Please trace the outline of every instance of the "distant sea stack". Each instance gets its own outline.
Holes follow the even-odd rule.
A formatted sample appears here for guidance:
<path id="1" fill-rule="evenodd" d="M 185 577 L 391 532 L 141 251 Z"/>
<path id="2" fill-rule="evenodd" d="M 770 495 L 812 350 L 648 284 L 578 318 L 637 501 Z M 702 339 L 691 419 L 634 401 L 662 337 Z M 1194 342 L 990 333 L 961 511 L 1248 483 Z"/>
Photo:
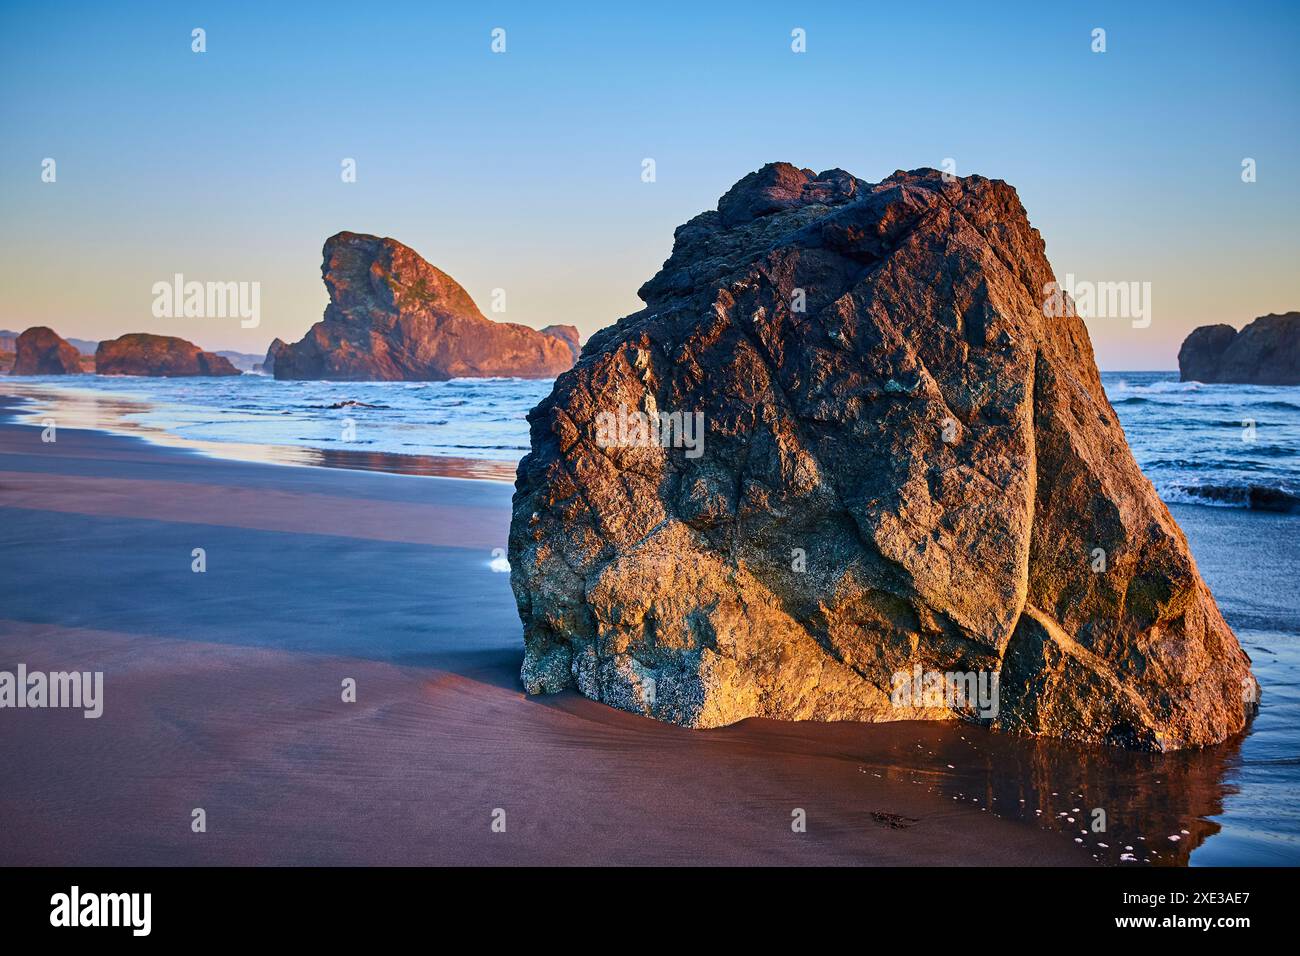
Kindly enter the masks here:
<path id="1" fill-rule="evenodd" d="M 77 348 L 47 327 L 34 327 L 26 330 L 17 337 L 14 363 L 11 375 L 54 375 L 82 373 L 81 355 Z"/>
<path id="2" fill-rule="evenodd" d="M 544 333 L 522 325 L 494 322 L 483 316 L 465 290 L 451 278 L 395 239 L 343 232 L 325 241 L 322 275 L 331 299 L 322 318 L 300 342 L 283 346 L 272 359 L 276 379 L 385 380 L 445 380 L 458 377 L 497 377 L 550 378 L 570 368 L 575 360 L 576 330 L 566 326 L 553 326 Z"/>
<path id="3" fill-rule="evenodd" d="M 524 629 L 523 685 L 530 694 L 575 689 L 613 706 L 691 727 L 715 727 L 750 717 L 826 720 L 972 719 L 1009 730 L 1158 751 L 1211 744 L 1243 729 L 1258 691 L 1249 662 L 1199 574 L 1182 533 L 1136 464 L 1103 391 L 1085 326 L 1076 316 L 1045 318 L 1043 302 L 1054 274 L 1013 187 L 977 176 L 948 181 L 936 170 L 901 171 L 874 185 L 837 169 L 822 173 L 775 163 L 742 178 L 717 204 L 678 229 L 671 257 L 639 293 L 646 307 L 591 337 L 579 363 L 530 414 L 531 451 L 519 465 L 509 542 L 511 581 Z"/>
<path id="4" fill-rule="evenodd" d="M 271 343 L 262 362 L 253 366 L 253 371 L 263 373 L 267 375 L 274 375 L 275 359 L 280 349 L 286 347 L 286 343 L 277 337 Z"/>
<path id="5" fill-rule="evenodd" d="M 1300 385 L 1300 311 L 1258 317 L 1238 332 L 1231 326 L 1223 324 L 1198 327 L 1185 339 L 1178 354 L 1180 381 L 1196 381 L 1208 384 L 1244 384 L 1285 386 Z"/>
<path id="6" fill-rule="evenodd" d="M 96 368 L 99 374 L 168 377 L 195 376 L 226 376 L 242 374 L 229 360 L 215 353 L 202 350 L 192 343 L 180 338 L 142 333 L 133 333 L 99 343 L 96 353 Z"/>
<path id="7" fill-rule="evenodd" d="M 93 359 L 98 342 L 70 337 L 64 340 L 75 347 L 84 358 Z M 0 330 L 0 352 L 6 352 L 13 353 L 16 349 L 16 341 L 20 333 L 7 330 Z M 87 363 L 83 362 L 83 370 Z"/>
<path id="8" fill-rule="evenodd" d="M 541 334 L 559 338 L 569 346 L 574 362 L 576 362 L 581 352 L 578 329 L 574 326 L 568 325 L 548 325 L 540 330 Z"/>

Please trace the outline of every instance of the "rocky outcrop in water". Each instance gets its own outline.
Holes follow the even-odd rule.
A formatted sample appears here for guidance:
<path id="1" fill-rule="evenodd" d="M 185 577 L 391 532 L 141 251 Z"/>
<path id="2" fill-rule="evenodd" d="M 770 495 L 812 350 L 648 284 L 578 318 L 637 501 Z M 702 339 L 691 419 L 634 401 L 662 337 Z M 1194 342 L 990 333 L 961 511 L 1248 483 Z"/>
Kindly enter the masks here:
<path id="1" fill-rule="evenodd" d="M 242 374 L 229 360 L 212 352 L 208 352 L 181 338 L 143 333 L 134 333 L 100 342 L 96 352 L 96 368 L 99 374 L 168 377 L 193 376 L 225 376 Z"/>
<path id="2" fill-rule="evenodd" d="M 581 350 L 579 335 L 577 328 L 571 325 L 548 325 L 540 330 L 541 334 L 556 337 L 568 345 L 575 363 L 580 356 Z"/>
<path id="3" fill-rule="evenodd" d="M 54 375 L 82 373 L 81 356 L 76 348 L 48 327 L 34 327 L 26 330 L 17 337 L 14 364 L 10 374 L 17 375 Z"/>
<path id="4" fill-rule="evenodd" d="M 524 627 L 523 685 L 530 694 L 573 689 L 617 707 L 693 727 L 715 727 L 753 716 L 817 720 L 974 719 L 1012 730 L 1154 750 L 1211 744 L 1243 729 L 1257 691 L 1247 659 L 1201 578 L 1180 530 L 1135 463 L 1100 383 L 1085 325 L 1074 314 L 1048 318 L 1043 305 L 1055 281 L 1042 243 L 1011 186 L 976 176 L 948 181 L 935 170 L 902 171 L 875 185 L 836 169 L 819 174 L 775 163 L 743 178 L 717 204 L 678 229 L 671 258 L 639 292 L 646 307 L 591 337 L 578 364 L 530 415 L 532 450 L 519 465 L 509 546 L 511 581 Z"/>
<path id="5" fill-rule="evenodd" d="M 253 372 L 260 372 L 269 375 L 274 375 L 275 359 L 280 349 L 285 347 L 287 344 L 277 337 L 273 339 L 262 362 L 253 366 Z"/>
<path id="6" fill-rule="evenodd" d="M 300 342 L 283 346 L 274 356 L 274 375 L 279 379 L 379 380 L 444 380 L 460 377 L 505 377 L 550 378 L 573 366 L 575 345 L 565 335 L 547 334 L 522 325 L 494 322 L 483 316 L 463 287 L 397 240 L 343 232 L 325 241 L 322 275 L 331 299 L 323 317 Z"/>
<path id="7" fill-rule="evenodd" d="M 1183 342 L 1178 357 L 1181 381 L 1196 381 L 1204 383 L 1245 384 L 1287 386 L 1300 385 L 1300 311 L 1283 314 L 1271 314 L 1257 318 L 1238 332 L 1231 326 L 1223 324 L 1198 327 Z"/>

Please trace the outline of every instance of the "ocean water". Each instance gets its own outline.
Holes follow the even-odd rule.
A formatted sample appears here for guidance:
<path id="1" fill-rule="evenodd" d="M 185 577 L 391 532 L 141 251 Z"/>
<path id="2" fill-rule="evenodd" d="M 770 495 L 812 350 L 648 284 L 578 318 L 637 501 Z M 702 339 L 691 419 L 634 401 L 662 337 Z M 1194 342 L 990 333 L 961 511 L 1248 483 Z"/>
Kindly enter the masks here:
<path id="1" fill-rule="evenodd" d="M 209 452 L 221 445 L 251 445 L 382 454 L 517 462 L 528 450 L 527 412 L 551 391 L 552 380 L 494 379 L 459 379 L 443 382 L 290 382 L 250 373 L 239 376 L 212 378 L 151 378 L 128 376 L 20 377 L 10 380 L 25 394 L 34 389 L 99 403 L 107 411 L 99 425 L 110 429 L 116 423 L 145 436 L 161 434 L 204 445 Z"/>
<path id="2" fill-rule="evenodd" d="M 515 463 L 529 450 L 527 412 L 551 391 L 551 380 L 461 379 L 444 382 L 289 382 L 247 373 L 241 377 L 161 379 L 130 377 L 22 377 L 12 382 L 100 400 L 113 399 L 112 415 L 144 434 L 162 434 L 220 450 L 220 445 L 273 446 L 332 452 L 463 459 Z M 1137 461 L 1166 503 L 1190 503 L 1286 512 L 1300 510 L 1300 388 L 1179 383 L 1174 372 L 1108 372 L 1101 376 Z M 343 454 L 319 463 L 346 464 L 367 459 Z"/>
<path id="3" fill-rule="evenodd" d="M 1166 503 L 1208 504 L 1286 512 L 1300 510 L 1300 387 L 1277 387 L 1183 383 L 1171 372 L 1135 372 L 1131 373 L 1103 373 L 1103 383 L 1122 424 L 1136 460 Z"/>

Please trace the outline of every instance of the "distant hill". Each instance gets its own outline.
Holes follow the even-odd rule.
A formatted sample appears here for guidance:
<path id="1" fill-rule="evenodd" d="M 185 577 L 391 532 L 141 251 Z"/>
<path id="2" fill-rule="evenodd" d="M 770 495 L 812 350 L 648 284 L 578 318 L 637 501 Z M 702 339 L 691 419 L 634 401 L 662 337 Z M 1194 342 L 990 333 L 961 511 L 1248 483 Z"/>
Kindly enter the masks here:
<path id="1" fill-rule="evenodd" d="M 243 353 L 226 350 L 224 351 L 217 351 L 215 354 L 222 356 L 231 362 L 234 366 L 242 371 L 252 371 L 254 365 L 262 363 L 263 359 L 262 355 Z"/>

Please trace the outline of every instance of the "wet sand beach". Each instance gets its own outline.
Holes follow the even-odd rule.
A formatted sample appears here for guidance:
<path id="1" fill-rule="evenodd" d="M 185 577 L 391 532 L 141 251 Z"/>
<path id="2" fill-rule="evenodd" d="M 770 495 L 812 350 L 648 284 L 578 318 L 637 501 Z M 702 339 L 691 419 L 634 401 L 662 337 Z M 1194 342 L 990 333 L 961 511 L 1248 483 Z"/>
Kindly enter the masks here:
<path id="1" fill-rule="evenodd" d="M 1058 865 L 1116 863 L 1130 845 L 1138 862 L 1179 864 L 1228 833 L 1245 853 L 1295 854 L 1293 840 L 1252 842 L 1250 829 L 1222 822 L 1237 780 L 1248 770 L 1281 787 L 1294 769 L 1269 778 L 1286 745 L 1251 764 L 1251 739 L 1200 752 L 1159 756 L 1077 749 L 950 724 L 798 724 L 753 720 L 711 732 L 689 731 L 614 710 L 572 693 L 528 699 L 519 687 L 520 627 L 507 576 L 492 569 L 493 549 L 505 547 L 511 488 L 504 483 L 226 460 L 121 435 L 61 426 L 52 445 L 30 424 L 14 424 L 12 398 L 0 408 L 0 669 L 104 671 L 104 714 L 94 721 L 73 710 L 0 711 L 0 864 L 861 864 Z M 1261 604 L 1240 589 L 1273 587 L 1285 569 L 1246 571 L 1218 542 L 1220 568 L 1201 560 L 1212 587 L 1230 581 L 1220 600 L 1253 655 L 1259 654 L 1239 622 L 1252 614 L 1281 662 L 1264 674 L 1267 727 L 1270 684 L 1289 682 L 1294 652 L 1272 638 L 1291 622 L 1293 597 Z M 1194 546 L 1215 534 L 1241 542 L 1227 509 L 1178 509 Z M 1083 834 L 1095 806 L 1107 809 L 1108 831 Z M 1293 519 L 1272 515 L 1275 551 Z M 1295 696 L 1283 687 L 1276 714 L 1286 721 Z M 205 549 L 207 572 L 191 571 L 194 548 Z M 206 813 L 206 833 L 190 829 L 195 807 Z M 343 702 L 341 684 L 356 681 L 356 703 Z M 797 810 L 806 814 L 806 832 L 791 831 Z"/>

